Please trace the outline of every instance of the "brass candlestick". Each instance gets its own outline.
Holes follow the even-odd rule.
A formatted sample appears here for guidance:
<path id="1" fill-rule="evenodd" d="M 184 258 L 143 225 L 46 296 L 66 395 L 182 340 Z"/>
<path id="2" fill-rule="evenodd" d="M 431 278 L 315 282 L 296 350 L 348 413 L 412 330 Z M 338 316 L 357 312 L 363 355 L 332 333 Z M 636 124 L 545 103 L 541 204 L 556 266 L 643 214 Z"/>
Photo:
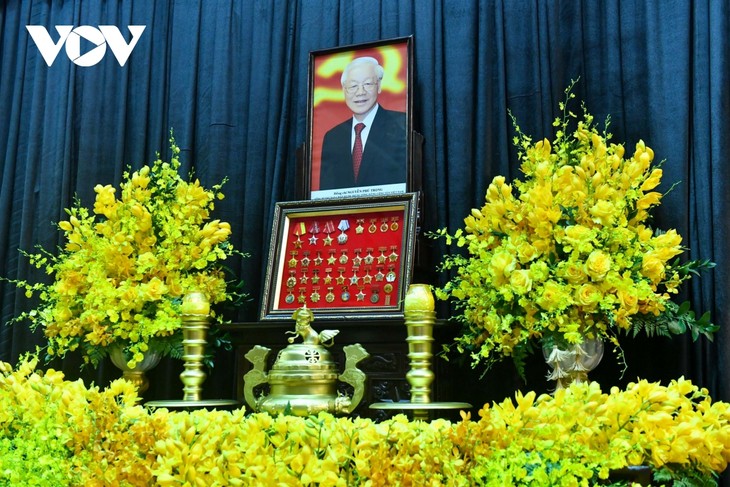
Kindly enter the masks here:
<path id="1" fill-rule="evenodd" d="M 457 409 L 465 409 L 473 407 L 468 403 L 458 402 L 431 402 L 431 385 L 434 381 L 435 375 L 431 368 L 433 337 L 433 327 L 436 321 L 435 304 L 429 285 L 421 284 L 410 284 L 404 302 L 404 319 L 407 330 L 408 357 L 410 361 L 410 369 L 406 374 L 406 379 L 410 386 L 411 398 L 410 402 L 385 402 L 370 404 L 372 409 L 407 410 L 413 411 L 413 420 L 428 420 L 430 410 Z"/>
<path id="2" fill-rule="evenodd" d="M 203 361 L 207 342 L 207 335 L 210 319 L 209 315 L 195 314 L 183 314 L 182 321 L 184 371 L 180 374 L 180 378 L 183 384 L 183 401 L 200 401 L 201 397 L 202 385 L 207 377 L 204 367 Z"/>
<path id="3" fill-rule="evenodd" d="M 406 296 L 404 316 L 407 330 L 408 357 L 410 361 L 410 369 L 406 374 L 406 379 L 410 385 L 411 397 L 411 404 L 426 404 L 431 403 L 431 388 L 435 375 L 431 369 L 433 334 L 433 327 L 436 318 L 433 297 L 428 286 L 421 284 L 415 284 L 410 286 Z M 428 420 L 428 411 L 416 409 L 412 417 L 417 420 Z"/>
<path id="4" fill-rule="evenodd" d="M 178 408 L 192 408 L 233 406 L 238 405 L 237 401 L 229 400 L 202 400 L 202 385 L 207 377 L 203 364 L 207 342 L 207 335 L 210 324 L 210 304 L 206 296 L 199 292 L 192 292 L 184 296 L 181 308 L 182 314 L 183 351 L 184 369 L 180 376 L 183 386 L 183 400 L 161 401 L 151 401 L 146 404 L 155 407 Z"/>

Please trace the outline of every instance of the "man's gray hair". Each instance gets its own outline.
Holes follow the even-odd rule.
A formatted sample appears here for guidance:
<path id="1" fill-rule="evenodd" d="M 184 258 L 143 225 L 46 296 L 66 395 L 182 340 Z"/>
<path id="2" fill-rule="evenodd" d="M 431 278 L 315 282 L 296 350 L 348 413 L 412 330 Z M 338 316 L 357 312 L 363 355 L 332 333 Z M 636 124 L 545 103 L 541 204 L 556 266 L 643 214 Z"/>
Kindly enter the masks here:
<path id="1" fill-rule="evenodd" d="M 350 70 L 354 67 L 364 64 L 369 64 L 374 66 L 375 70 L 378 80 L 382 80 L 384 73 L 384 69 L 378 62 L 376 58 L 370 57 L 360 57 L 355 59 L 348 64 L 343 71 L 341 78 L 341 83 L 344 88 L 345 81 Z"/>

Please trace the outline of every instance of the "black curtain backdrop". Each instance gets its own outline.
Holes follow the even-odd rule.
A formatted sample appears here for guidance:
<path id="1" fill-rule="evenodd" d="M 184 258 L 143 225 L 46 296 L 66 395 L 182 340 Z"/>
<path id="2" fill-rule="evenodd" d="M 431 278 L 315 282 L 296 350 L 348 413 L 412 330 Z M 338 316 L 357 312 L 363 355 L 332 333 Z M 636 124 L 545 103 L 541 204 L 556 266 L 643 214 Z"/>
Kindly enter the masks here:
<path id="1" fill-rule="evenodd" d="M 665 163 L 663 190 L 678 181 L 682 183 L 662 200 L 655 223 L 659 228 L 676 228 L 685 240 L 690 258 L 711 259 L 719 265 L 684 289 L 698 314 L 708 310 L 721 329 L 713 342 L 663 338 L 623 340 L 629 368 L 621 380 L 610 349 L 597 374 L 605 387 L 641 378 L 665 381 L 682 375 L 709 389 L 716 399 L 730 400 L 730 317 L 727 306 L 730 283 L 729 208 L 730 154 L 730 8 L 725 1 L 468 1 L 464 0 L 353 2 L 348 0 L 154 1 L 9 0 L 0 10 L 0 149 L 2 156 L 0 198 L 0 275 L 11 278 L 42 279 L 17 252 L 39 244 L 49 249 L 62 243 L 52 223 L 61 220 L 75 195 L 91 206 L 95 183 L 118 185 L 124 169 L 153 162 L 157 151 L 168 157 L 168 132 L 173 127 L 186 171 L 192 168 L 206 187 L 229 178 L 215 216 L 232 224 L 234 245 L 252 256 L 232 263 L 252 299 L 233 319 L 256 320 L 275 202 L 296 199 L 296 151 L 306 141 L 308 56 L 314 50 L 406 36 L 414 38 L 413 127 L 423 135 L 423 230 L 460 227 L 472 207 L 480 207 L 492 176 L 520 177 L 507 110 L 513 111 L 524 131 L 536 138 L 553 137 L 551 124 L 570 79 L 580 78 L 575 92 L 599 121 L 610 115 L 615 142 L 625 142 L 629 150 L 642 138 Z M 61 51 L 52 66 L 47 66 L 24 26 L 44 25 L 56 41 L 55 25 L 116 25 L 129 41 L 128 24 L 147 26 L 125 66 L 121 68 L 110 52 L 96 66 L 78 67 Z M 44 340 L 21 325 L 0 328 L 0 359 L 12 362 Z M 82 377 L 102 385 L 119 375 L 111 366 L 79 371 L 80 359 L 70 355 L 59 365 L 69 378 Z M 32 304 L 11 285 L 1 284 L 0 305 L 2 323 Z M 231 356 L 223 354 L 207 386 L 216 387 L 220 398 L 232 395 Z M 170 384 L 150 399 L 170 398 L 182 364 L 167 360 L 153 372 L 152 381 Z M 446 249 L 433 242 L 423 250 L 432 258 L 417 271 L 416 280 L 438 284 L 441 278 L 433 268 Z M 488 372 L 477 387 L 493 388 L 505 378 Z M 509 392 L 536 384 L 500 386 Z"/>

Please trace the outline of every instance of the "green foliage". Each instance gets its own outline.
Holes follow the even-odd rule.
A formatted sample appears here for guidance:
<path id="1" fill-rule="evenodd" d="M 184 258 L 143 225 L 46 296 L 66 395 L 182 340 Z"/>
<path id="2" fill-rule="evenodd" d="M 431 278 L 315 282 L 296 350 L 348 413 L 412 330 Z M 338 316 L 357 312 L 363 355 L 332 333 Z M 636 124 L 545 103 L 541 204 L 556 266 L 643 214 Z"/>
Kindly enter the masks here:
<path id="1" fill-rule="evenodd" d="M 675 487 L 717 487 L 718 476 L 715 472 L 705 473 L 684 466 L 674 465 L 666 465 L 655 470 L 653 474 L 653 480 L 660 484 Z"/>

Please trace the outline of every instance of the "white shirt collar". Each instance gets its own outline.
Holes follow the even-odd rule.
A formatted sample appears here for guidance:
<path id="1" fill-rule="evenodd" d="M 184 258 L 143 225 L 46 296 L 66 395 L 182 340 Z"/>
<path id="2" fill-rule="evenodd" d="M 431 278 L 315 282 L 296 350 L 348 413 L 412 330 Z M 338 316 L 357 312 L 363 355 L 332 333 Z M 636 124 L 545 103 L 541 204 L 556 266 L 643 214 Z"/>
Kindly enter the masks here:
<path id="1" fill-rule="evenodd" d="M 376 104 L 373 108 L 362 121 L 358 121 L 353 115 L 352 121 L 351 138 L 351 150 L 354 146 L 355 136 L 355 132 L 354 128 L 357 123 L 364 123 L 365 127 L 361 133 L 361 138 L 364 148 L 369 134 L 369 132 L 380 104 Z"/>
<path id="2" fill-rule="evenodd" d="M 376 103 L 373 108 L 361 122 L 366 125 L 366 131 L 371 126 L 380 105 Z M 355 124 L 360 123 L 353 115 L 352 120 L 352 127 L 354 128 Z"/>

